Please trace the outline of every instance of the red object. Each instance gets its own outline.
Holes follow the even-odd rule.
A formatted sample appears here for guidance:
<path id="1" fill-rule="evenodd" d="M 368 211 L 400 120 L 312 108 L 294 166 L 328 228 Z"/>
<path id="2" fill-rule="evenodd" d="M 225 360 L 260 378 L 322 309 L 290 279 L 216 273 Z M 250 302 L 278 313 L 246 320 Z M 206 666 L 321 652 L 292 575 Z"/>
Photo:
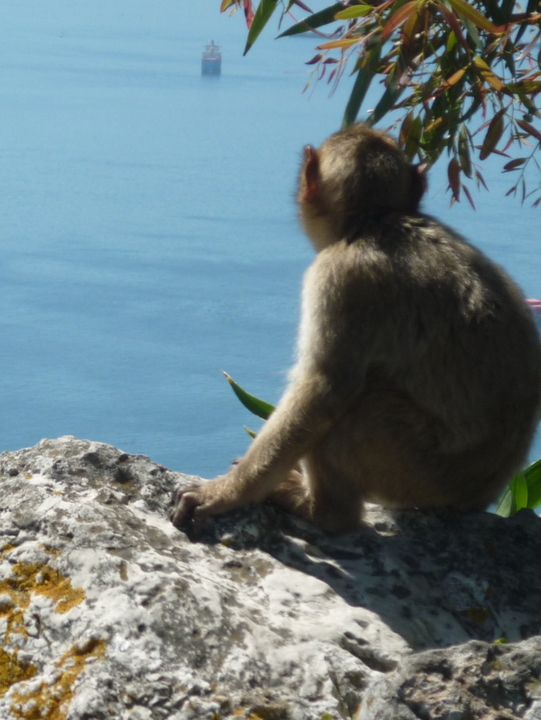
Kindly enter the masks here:
<path id="1" fill-rule="evenodd" d="M 252 0 L 244 0 L 244 10 L 246 22 L 248 29 L 250 29 L 254 18 L 254 13 L 252 4 Z"/>

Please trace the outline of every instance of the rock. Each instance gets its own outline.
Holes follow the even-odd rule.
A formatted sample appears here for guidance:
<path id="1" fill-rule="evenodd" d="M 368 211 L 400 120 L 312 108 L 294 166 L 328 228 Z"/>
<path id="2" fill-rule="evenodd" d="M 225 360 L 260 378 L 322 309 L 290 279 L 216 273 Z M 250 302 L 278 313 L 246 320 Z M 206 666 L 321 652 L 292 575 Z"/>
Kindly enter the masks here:
<path id="1" fill-rule="evenodd" d="M 486 513 L 455 515 L 386 512 L 374 506 L 368 510 L 366 524 L 354 533 L 332 538 L 268 505 L 252 508 L 216 520 L 200 542 L 193 543 L 167 521 L 167 513 L 174 486 L 187 480 L 141 456 L 131 456 L 107 445 L 68 438 L 44 441 L 34 448 L 0 455 L 0 719 L 5 720 L 234 720 L 336 720 L 346 718 L 366 720 L 541 720 L 541 520 L 527 511 L 508 521 Z"/>

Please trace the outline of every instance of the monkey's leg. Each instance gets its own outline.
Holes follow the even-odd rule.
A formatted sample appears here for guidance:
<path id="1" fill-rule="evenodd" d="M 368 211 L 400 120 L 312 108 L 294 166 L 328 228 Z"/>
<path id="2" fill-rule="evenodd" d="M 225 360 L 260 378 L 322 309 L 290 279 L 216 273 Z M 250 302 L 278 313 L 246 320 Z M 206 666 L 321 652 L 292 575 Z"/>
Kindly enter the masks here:
<path id="1" fill-rule="evenodd" d="M 405 395 L 390 388 L 375 387 L 368 390 L 354 407 L 332 428 L 313 454 L 316 466 L 310 469 L 311 493 L 314 498 L 314 522 L 325 527 L 339 521 L 342 508 L 352 501 L 356 513 L 360 497 L 393 508 L 453 508 L 461 510 L 485 507 L 500 487 L 498 468 L 488 467 L 490 460 L 489 445 L 482 443 L 457 451 L 450 452 L 445 450 L 449 432 L 438 419 L 430 416 Z M 331 508 L 331 518 L 326 517 L 326 508 Z M 501 455 L 497 461 L 502 464 Z"/>
<path id="2" fill-rule="evenodd" d="M 358 527 L 362 519 L 363 502 L 362 489 L 357 477 L 357 469 L 351 472 L 352 468 L 341 466 L 329 451 L 333 445 L 333 436 L 336 431 L 332 431 L 327 439 L 315 450 L 310 453 L 304 460 L 305 478 L 309 488 L 311 519 L 314 524 L 330 533 L 348 532 Z"/>
<path id="3" fill-rule="evenodd" d="M 288 475 L 273 491 L 269 496 L 271 502 L 329 532 L 344 532 L 358 527 L 362 514 L 362 502 L 359 492 L 359 485 L 353 481 L 348 481 L 325 455 L 325 446 L 316 452 L 312 452 L 301 461 L 301 469 L 291 470 Z"/>
<path id="4" fill-rule="evenodd" d="M 285 510 L 308 520 L 312 519 L 310 496 L 309 490 L 301 468 L 291 470 L 288 474 L 271 493 L 268 498 L 273 504 L 277 505 Z"/>

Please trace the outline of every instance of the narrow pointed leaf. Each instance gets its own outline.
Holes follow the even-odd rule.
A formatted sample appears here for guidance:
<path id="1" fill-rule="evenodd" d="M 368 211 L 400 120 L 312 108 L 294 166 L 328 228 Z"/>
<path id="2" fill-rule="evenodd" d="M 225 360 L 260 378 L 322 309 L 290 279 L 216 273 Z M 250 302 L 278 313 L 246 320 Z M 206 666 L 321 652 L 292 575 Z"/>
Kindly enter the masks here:
<path id="1" fill-rule="evenodd" d="M 409 43 L 414 35 L 417 31 L 421 23 L 424 22 L 426 11 L 426 7 L 416 2 L 416 6 L 415 12 L 411 13 L 403 27 L 403 37 L 405 42 Z"/>
<path id="2" fill-rule="evenodd" d="M 252 0 L 243 0 L 244 13 L 245 17 L 246 24 L 249 30 L 251 29 L 253 20 L 254 18 L 254 14 Z"/>
<path id="3" fill-rule="evenodd" d="M 412 117 L 411 120 L 404 129 L 404 131 L 401 136 L 401 143 L 409 160 L 412 161 L 419 150 L 420 142 L 423 130 L 421 117 Z"/>
<path id="4" fill-rule="evenodd" d="M 468 135 L 466 129 L 462 127 L 459 134 L 458 143 L 458 152 L 460 161 L 460 165 L 462 170 L 468 178 L 472 178 L 472 169 L 470 153 L 470 145 Z"/>
<path id="5" fill-rule="evenodd" d="M 464 36 L 459 18 L 452 11 L 448 9 L 444 3 L 439 3 L 437 6 L 443 17 L 451 28 L 457 38 L 468 54 L 470 53 L 470 48 Z"/>
<path id="6" fill-rule="evenodd" d="M 318 46 L 318 49 L 323 50 L 339 49 L 343 49 L 351 47 L 364 41 L 365 38 L 359 35 L 354 37 L 344 38 L 328 42 Z"/>
<path id="7" fill-rule="evenodd" d="M 228 374 L 224 372 L 225 378 L 242 404 L 251 412 L 257 416 L 265 420 L 270 416 L 274 409 L 274 406 L 260 399 L 246 391 L 231 378 Z"/>
<path id="8" fill-rule="evenodd" d="M 463 17 L 472 22 L 475 26 L 492 34 L 500 34 L 505 31 L 505 27 L 495 25 L 465 0 L 449 0 L 449 3 L 453 8 L 457 12 Z"/>
<path id="9" fill-rule="evenodd" d="M 460 192 L 461 188 L 460 175 L 461 170 L 458 162 L 455 157 L 449 162 L 447 172 L 448 176 L 449 186 L 451 190 L 453 195 L 453 199 L 458 202 L 460 198 Z"/>
<path id="10" fill-rule="evenodd" d="M 535 509 L 541 505 L 541 459 L 540 459 L 528 467 L 524 472 L 528 489 L 528 508 Z"/>
<path id="11" fill-rule="evenodd" d="M 505 86 L 502 80 L 497 76 L 493 72 L 490 67 L 483 59 L 478 56 L 476 56 L 473 60 L 474 63 L 481 72 L 483 79 L 491 85 L 495 89 L 500 92 L 504 90 Z"/>
<path id="12" fill-rule="evenodd" d="M 541 504 L 541 459 L 535 462 L 514 477 L 502 494 L 498 502 L 496 509 L 496 513 L 504 517 L 508 517 L 525 508 L 534 509 L 538 508 Z"/>
<path id="13" fill-rule="evenodd" d="M 483 176 L 480 171 L 476 170 L 475 174 L 476 178 L 477 181 L 480 186 L 481 184 L 483 188 L 488 191 L 488 187 L 485 181 Z"/>
<path id="14" fill-rule="evenodd" d="M 376 72 L 379 63 L 381 50 L 381 44 L 377 43 L 368 51 L 364 55 L 359 64 L 359 68 L 345 111 L 343 119 L 343 128 L 351 125 L 356 119 L 360 108 Z"/>
<path id="15" fill-rule="evenodd" d="M 455 47 L 457 45 L 458 41 L 457 35 L 455 34 L 454 30 L 451 30 L 448 35 L 446 45 L 446 49 L 448 53 L 452 52 L 452 51 Z"/>
<path id="16" fill-rule="evenodd" d="M 345 8 L 342 3 L 338 2 L 320 11 L 315 13 L 308 18 L 297 23 L 281 33 L 278 37 L 284 37 L 304 33 L 330 23 L 334 21 L 337 13 Z"/>
<path id="17" fill-rule="evenodd" d="M 261 0 L 258 6 L 249 31 L 244 54 L 245 56 L 266 25 L 272 15 L 278 4 L 279 0 Z"/>
<path id="18" fill-rule="evenodd" d="M 529 123 L 520 119 L 516 121 L 519 126 L 526 132 L 537 139 L 537 140 L 541 142 L 541 132 Z"/>
<path id="19" fill-rule="evenodd" d="M 512 93 L 528 93 L 534 96 L 541 91 L 541 81 L 533 79 L 527 79 L 516 82 L 509 83 L 505 86 L 505 90 Z"/>
<path id="20" fill-rule="evenodd" d="M 461 68 L 453 73 L 450 77 L 445 80 L 445 84 L 447 87 L 451 87 L 455 85 L 463 78 L 467 71 L 467 68 Z"/>
<path id="21" fill-rule="evenodd" d="M 517 512 L 520 510 L 528 507 L 528 488 L 526 478 L 524 473 L 519 473 L 513 480 L 512 487 L 514 504 Z"/>
<path id="22" fill-rule="evenodd" d="M 510 172 L 516 170 L 526 162 L 526 157 L 517 158 L 510 161 L 503 166 L 503 172 Z"/>
<path id="23" fill-rule="evenodd" d="M 474 201 L 470 192 L 468 188 L 463 183 L 462 188 L 473 210 L 476 210 L 476 207 Z"/>
<path id="24" fill-rule="evenodd" d="M 397 28 L 408 20 L 412 13 L 416 12 L 417 6 L 417 0 L 410 0 L 393 13 L 384 27 L 382 33 L 382 39 L 387 40 Z"/>
<path id="25" fill-rule="evenodd" d="M 505 112 L 505 109 L 501 108 L 492 119 L 489 125 L 484 139 L 481 148 L 479 156 L 481 160 L 483 160 L 494 151 L 504 131 L 504 125 L 503 116 Z"/>
<path id="26" fill-rule="evenodd" d="M 299 7 L 306 12 L 310 13 L 313 11 L 304 3 L 300 1 L 302 0 L 292 0 L 289 4 L 287 9 L 289 10 L 293 5 L 295 5 Z"/>
<path id="27" fill-rule="evenodd" d="M 354 19 L 368 15 L 373 12 L 375 8 L 370 5 L 355 5 L 348 8 L 337 13 L 336 12 L 335 19 L 338 20 L 347 20 Z"/>
<path id="28" fill-rule="evenodd" d="M 477 26 L 467 18 L 463 17 L 463 23 L 471 40 L 477 48 L 479 52 L 484 52 L 484 46 L 481 40 Z"/>

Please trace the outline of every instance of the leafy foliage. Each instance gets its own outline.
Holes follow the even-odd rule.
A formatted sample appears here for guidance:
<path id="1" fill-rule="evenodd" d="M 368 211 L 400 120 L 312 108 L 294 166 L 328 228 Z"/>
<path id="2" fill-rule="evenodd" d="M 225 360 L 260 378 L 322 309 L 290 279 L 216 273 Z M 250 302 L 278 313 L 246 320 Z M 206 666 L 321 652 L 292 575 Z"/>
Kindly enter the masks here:
<path id="1" fill-rule="evenodd" d="M 241 403 L 251 412 L 255 415 L 265 420 L 268 418 L 274 409 L 274 406 L 264 401 L 249 393 L 236 383 L 231 376 L 224 372 L 224 376 Z"/>
<path id="2" fill-rule="evenodd" d="M 524 7 L 516 0 L 352 0 L 334 3 L 316 13 L 300 0 L 258 0 L 232 0 L 222 0 L 221 11 L 243 8 L 249 30 L 245 53 L 250 49 L 275 12 L 281 12 L 280 22 L 299 11 L 305 15 L 281 33 L 281 37 L 310 32 L 325 39 L 317 46 L 317 53 L 309 62 L 317 79 L 326 79 L 334 88 L 349 68 L 353 78 L 352 90 L 344 114 L 344 125 L 353 123 L 363 109 L 365 121 L 374 124 L 384 119 L 398 129 L 400 141 L 410 159 L 431 165 L 447 153 L 449 188 L 453 201 L 459 201 L 462 192 L 473 206 L 471 185 L 486 186 L 478 164 L 493 154 L 503 158 L 503 171 L 515 177 L 507 193 L 541 205 L 541 181 L 529 191 L 526 182 L 537 169 L 541 173 L 536 153 L 541 147 L 541 114 L 536 104 L 541 88 L 541 7 L 538 0 L 524 0 Z M 364 109 L 368 89 L 377 82 L 379 86 L 379 100 L 369 112 Z"/>
<path id="3" fill-rule="evenodd" d="M 541 506 L 541 460 L 538 460 L 523 471 L 516 475 L 505 490 L 500 499 L 496 509 L 496 513 L 504 517 L 508 517 L 518 512 L 523 509 L 535 509 Z"/>
<path id="4" fill-rule="evenodd" d="M 532 509 L 541 508 L 541 459 L 540 459 L 515 476 L 509 484 L 498 501 L 496 508 L 496 514 L 506 517 L 510 517 L 523 509 Z M 234 381 L 228 374 L 224 373 L 226 379 L 241 402 L 250 412 L 266 420 L 274 410 L 274 406 L 249 393 Z M 247 430 L 251 437 L 255 437 L 255 432 Z"/>

